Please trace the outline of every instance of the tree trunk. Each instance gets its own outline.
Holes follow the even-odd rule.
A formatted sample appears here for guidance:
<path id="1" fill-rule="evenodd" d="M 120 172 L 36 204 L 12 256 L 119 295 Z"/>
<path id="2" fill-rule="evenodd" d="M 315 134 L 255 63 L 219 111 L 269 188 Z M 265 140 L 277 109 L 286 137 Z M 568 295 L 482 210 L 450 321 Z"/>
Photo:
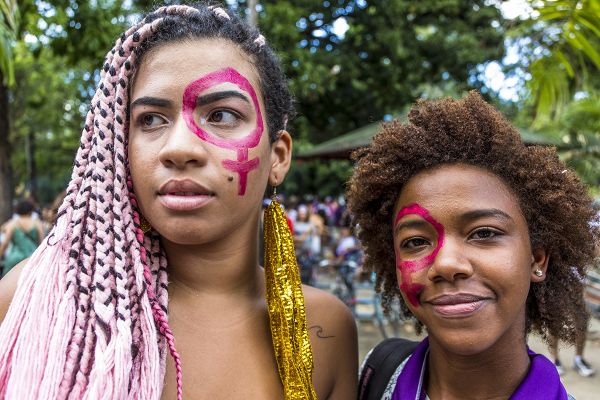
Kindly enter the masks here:
<path id="1" fill-rule="evenodd" d="M 12 182 L 12 171 L 10 161 L 9 126 L 9 118 L 8 87 L 4 85 L 2 73 L 0 71 L 0 224 L 4 223 L 12 215 L 12 197 L 13 193 Z"/>
<path id="2" fill-rule="evenodd" d="M 38 198 L 37 187 L 37 178 L 35 156 L 35 136 L 33 130 L 29 130 L 26 139 L 26 151 L 27 173 L 27 188 L 30 193 L 36 198 Z"/>
<path id="3" fill-rule="evenodd" d="M 257 25 L 257 9 L 256 11 L 257 0 L 248 0 L 248 23 L 252 26 L 256 27 Z"/>

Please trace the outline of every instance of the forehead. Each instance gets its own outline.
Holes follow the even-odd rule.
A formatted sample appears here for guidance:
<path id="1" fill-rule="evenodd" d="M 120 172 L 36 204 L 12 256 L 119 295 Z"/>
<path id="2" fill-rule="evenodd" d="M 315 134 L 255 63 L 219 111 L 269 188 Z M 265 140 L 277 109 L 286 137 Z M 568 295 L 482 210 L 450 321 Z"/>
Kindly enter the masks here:
<path id="1" fill-rule="evenodd" d="M 136 72 L 132 93 L 132 98 L 148 95 L 155 95 L 159 93 L 176 95 L 181 94 L 189 83 L 209 73 L 227 68 L 233 68 L 248 80 L 256 92 L 259 98 L 262 98 L 259 82 L 259 76 L 249 57 L 236 45 L 230 41 L 223 39 L 189 39 L 184 41 L 164 44 L 152 50 L 144 56 L 141 64 Z"/>
<path id="2" fill-rule="evenodd" d="M 500 177 L 484 169 L 478 167 L 458 164 L 460 165 L 444 165 L 430 170 L 424 171 L 412 177 L 404 186 L 397 200 L 394 215 L 403 207 L 410 204 L 416 203 L 427 209 L 436 218 L 449 217 L 462 213 L 479 209 L 497 209 L 509 214 L 515 219 L 524 220 L 517 197 Z"/>

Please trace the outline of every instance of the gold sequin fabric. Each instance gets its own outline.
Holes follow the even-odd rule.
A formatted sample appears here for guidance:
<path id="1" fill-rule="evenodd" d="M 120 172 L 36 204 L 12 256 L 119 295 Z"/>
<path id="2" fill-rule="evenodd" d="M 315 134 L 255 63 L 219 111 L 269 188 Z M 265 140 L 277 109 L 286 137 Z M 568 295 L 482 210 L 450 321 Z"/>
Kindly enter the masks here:
<path id="1" fill-rule="evenodd" d="M 264 220 L 265 266 L 268 310 L 269 314 L 272 339 L 277 361 L 280 378 L 283 384 L 285 400 L 313 400 L 317 399 L 312 383 L 313 357 L 307 326 L 305 306 L 299 271 L 296 260 L 292 236 L 281 206 L 277 201 L 272 201 L 265 211 Z"/>

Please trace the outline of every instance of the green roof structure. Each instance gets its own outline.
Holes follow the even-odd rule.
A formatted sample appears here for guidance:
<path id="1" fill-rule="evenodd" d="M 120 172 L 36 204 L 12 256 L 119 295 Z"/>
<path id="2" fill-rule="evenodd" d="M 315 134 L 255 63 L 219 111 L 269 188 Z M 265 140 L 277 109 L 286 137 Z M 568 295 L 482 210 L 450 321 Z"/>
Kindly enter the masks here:
<path id="1" fill-rule="evenodd" d="M 368 146 L 374 136 L 380 129 L 382 122 L 376 122 L 364 126 L 345 134 L 319 144 L 309 149 L 300 152 L 294 157 L 299 160 L 322 159 L 349 159 L 352 151 L 359 148 Z M 522 128 L 517 128 L 519 131 L 524 142 L 528 144 L 551 145 L 559 145 L 559 143 L 549 138 Z"/>

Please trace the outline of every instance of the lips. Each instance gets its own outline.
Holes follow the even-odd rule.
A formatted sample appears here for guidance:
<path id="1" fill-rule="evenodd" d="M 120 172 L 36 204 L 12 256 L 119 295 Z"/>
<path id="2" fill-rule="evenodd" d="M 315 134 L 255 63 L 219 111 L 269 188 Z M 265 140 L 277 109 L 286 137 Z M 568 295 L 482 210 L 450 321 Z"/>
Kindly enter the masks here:
<path id="1" fill-rule="evenodd" d="M 466 317 L 472 315 L 487 304 L 491 297 L 474 294 L 456 293 L 458 294 L 444 294 L 423 302 L 431 305 L 435 312 L 445 317 Z"/>
<path id="2" fill-rule="evenodd" d="M 195 181 L 187 179 L 181 180 L 170 180 L 161 185 L 158 192 L 159 199 L 166 208 L 176 211 L 188 211 L 197 209 L 202 207 L 210 201 L 214 197 L 214 193 Z"/>

